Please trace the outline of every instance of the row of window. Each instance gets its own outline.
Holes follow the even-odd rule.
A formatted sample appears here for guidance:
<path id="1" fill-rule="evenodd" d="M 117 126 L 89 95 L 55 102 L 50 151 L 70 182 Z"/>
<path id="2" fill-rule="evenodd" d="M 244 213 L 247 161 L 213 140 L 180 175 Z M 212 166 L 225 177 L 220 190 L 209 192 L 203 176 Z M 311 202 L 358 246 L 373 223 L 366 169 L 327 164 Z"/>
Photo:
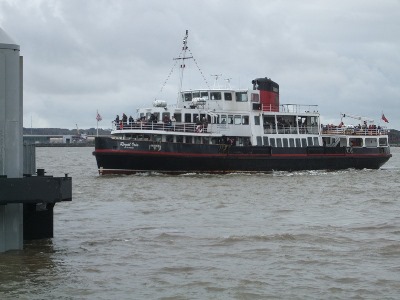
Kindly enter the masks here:
<path id="1" fill-rule="evenodd" d="M 318 137 L 296 138 L 274 138 L 262 137 L 258 136 L 257 139 L 257 145 L 261 146 L 262 145 L 266 146 L 279 147 L 300 147 L 315 146 L 319 146 L 319 141 Z"/>
<path id="2" fill-rule="evenodd" d="M 124 139 L 125 138 L 130 138 L 134 140 L 147 140 L 157 142 L 174 142 L 178 143 L 201 144 L 221 144 L 226 143 L 226 139 L 214 137 L 189 136 L 175 135 L 164 135 L 164 139 L 162 135 L 138 134 L 132 134 L 130 135 L 125 135 Z M 319 141 L 318 137 L 296 138 L 272 138 L 257 136 L 257 146 L 286 147 L 298 147 L 317 146 L 319 145 Z M 233 141 L 234 145 L 238 146 L 249 145 L 250 137 L 232 137 L 228 140 Z"/>
<path id="3" fill-rule="evenodd" d="M 204 114 L 192 113 L 186 113 L 182 115 L 181 113 L 171 113 L 166 111 L 161 113 L 153 112 L 155 122 L 169 120 L 174 116 L 176 122 L 195 123 L 199 119 L 202 121 L 206 120 L 208 123 L 219 124 L 249 125 L 249 115 L 231 115 L 219 114 L 221 115 L 213 114 L 212 116 Z M 277 123 L 278 129 L 292 130 L 297 132 L 297 127 L 309 128 L 308 130 L 314 129 L 312 133 L 318 133 L 318 128 L 316 127 L 318 123 L 317 117 L 312 116 L 310 117 L 305 117 L 299 116 L 296 121 L 295 115 L 290 121 L 282 120 L 282 117 L 278 116 L 277 119 Z M 275 133 L 275 116 L 264 116 L 264 118 L 258 116 L 254 116 L 254 125 L 260 125 L 262 121 L 266 133 Z M 146 113 L 140 113 L 140 118 L 143 117 L 147 120 L 151 117 L 151 111 Z M 281 133 L 294 133 L 292 132 L 278 132 Z"/>
<path id="4" fill-rule="evenodd" d="M 184 113 L 182 121 L 182 113 L 176 113 L 172 114 L 169 112 L 162 112 L 160 117 L 160 113 L 153 113 L 156 122 L 160 121 L 169 120 L 174 116 L 176 122 L 195 123 L 199 120 L 203 122 L 206 121 L 207 123 L 224 124 L 245 125 L 249 125 L 249 115 L 214 115 L 211 117 L 210 115 L 193 113 Z M 145 117 L 147 121 L 150 117 L 151 113 L 149 112 L 145 114 L 141 112 L 140 117 Z"/>
<path id="5" fill-rule="evenodd" d="M 248 102 L 248 96 L 247 92 L 231 92 L 211 91 L 198 91 L 194 92 L 186 92 L 182 94 L 183 100 L 184 101 L 189 102 L 187 101 L 192 101 L 193 98 L 201 98 L 205 100 L 221 100 L 230 101 L 234 100 L 237 102 Z M 251 101 L 254 102 L 259 102 L 259 95 L 252 92 L 251 97 Z"/>

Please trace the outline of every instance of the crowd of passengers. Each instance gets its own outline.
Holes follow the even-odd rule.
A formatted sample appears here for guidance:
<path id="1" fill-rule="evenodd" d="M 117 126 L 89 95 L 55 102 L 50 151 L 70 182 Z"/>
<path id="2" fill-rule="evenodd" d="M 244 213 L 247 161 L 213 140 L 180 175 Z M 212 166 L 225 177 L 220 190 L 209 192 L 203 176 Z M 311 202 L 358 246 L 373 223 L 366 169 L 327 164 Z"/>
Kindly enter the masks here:
<path id="1" fill-rule="evenodd" d="M 147 120 L 145 116 L 143 116 L 135 120 L 132 116 L 128 117 L 124 112 L 121 119 L 118 114 L 114 121 L 116 128 L 123 129 L 131 128 L 137 125 L 149 125 L 155 123 L 159 123 L 156 115 L 152 113 Z M 204 117 L 200 120 L 199 116 L 197 116 L 194 128 L 195 132 L 202 132 L 206 130 L 208 125 L 207 119 Z M 176 119 L 174 115 L 170 118 L 166 115 L 163 119 L 163 124 L 169 128 L 175 127 Z"/>
<path id="2" fill-rule="evenodd" d="M 289 128 L 296 126 L 290 121 L 289 121 L 282 118 L 277 118 L 277 125 L 278 129 Z M 300 128 L 304 127 L 303 128 L 307 127 L 307 121 L 305 118 L 303 121 L 299 119 L 297 123 L 299 123 L 296 125 Z M 265 121 L 264 124 L 264 128 L 275 128 L 275 123 L 271 123 L 267 121 Z M 315 126 L 314 122 L 311 126 Z"/>
<path id="3" fill-rule="evenodd" d="M 373 124 L 368 125 L 366 121 L 364 121 L 363 125 L 359 124 L 355 126 L 351 125 L 347 125 L 347 126 L 342 122 L 338 125 L 329 124 L 327 125 L 322 125 L 321 123 L 321 127 L 324 134 L 325 133 L 329 131 L 334 131 L 341 130 L 346 129 L 344 130 L 349 130 L 354 133 L 361 132 L 367 132 L 372 133 L 372 132 L 376 133 L 380 133 L 382 129 L 381 126 L 377 126 Z"/>
<path id="4" fill-rule="evenodd" d="M 286 120 L 282 118 L 277 118 L 277 123 L 273 122 L 264 121 L 263 126 L 265 131 L 266 130 L 273 130 L 278 129 L 279 133 L 297 133 L 296 124 L 290 121 Z M 297 122 L 297 127 L 299 128 L 299 132 L 302 133 L 308 133 L 310 129 L 308 124 L 306 119 L 302 120 L 300 118 Z M 311 122 L 311 127 L 313 127 L 317 126 L 316 124 L 312 123 Z"/>

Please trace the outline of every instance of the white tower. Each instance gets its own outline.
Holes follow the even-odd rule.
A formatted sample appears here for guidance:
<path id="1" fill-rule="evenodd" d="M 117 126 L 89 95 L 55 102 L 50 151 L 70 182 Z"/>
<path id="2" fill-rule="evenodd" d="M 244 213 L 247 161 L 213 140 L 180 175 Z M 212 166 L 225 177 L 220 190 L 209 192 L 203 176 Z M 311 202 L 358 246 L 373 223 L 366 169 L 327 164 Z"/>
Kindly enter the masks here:
<path id="1" fill-rule="evenodd" d="M 0 175 L 5 175 L 9 178 L 22 178 L 23 174 L 23 137 L 22 133 L 23 119 L 23 113 L 22 72 L 22 58 L 20 55 L 20 48 L 0 27 Z M 6 205 L 0 205 L 0 252 L 12 249 L 22 249 L 23 245 L 23 204 L 8 204 Z"/>

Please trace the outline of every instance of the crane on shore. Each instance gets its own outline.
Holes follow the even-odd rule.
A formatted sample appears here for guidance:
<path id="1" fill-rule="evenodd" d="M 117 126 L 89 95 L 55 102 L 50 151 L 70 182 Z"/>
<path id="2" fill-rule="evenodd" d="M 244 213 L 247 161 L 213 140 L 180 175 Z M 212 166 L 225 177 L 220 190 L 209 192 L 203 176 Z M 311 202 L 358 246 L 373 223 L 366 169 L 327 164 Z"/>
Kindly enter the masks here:
<path id="1" fill-rule="evenodd" d="M 76 129 L 77 133 L 76 136 L 73 136 L 73 140 L 74 142 L 78 142 L 87 140 L 87 134 L 80 133 L 77 123 L 76 125 Z"/>

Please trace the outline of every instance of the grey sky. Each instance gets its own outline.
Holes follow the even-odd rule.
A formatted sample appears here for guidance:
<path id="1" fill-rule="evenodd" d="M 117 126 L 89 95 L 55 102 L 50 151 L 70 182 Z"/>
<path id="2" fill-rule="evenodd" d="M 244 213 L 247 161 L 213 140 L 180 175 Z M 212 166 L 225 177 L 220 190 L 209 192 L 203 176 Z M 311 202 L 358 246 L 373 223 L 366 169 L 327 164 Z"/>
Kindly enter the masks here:
<path id="1" fill-rule="evenodd" d="M 339 123 L 341 112 L 375 119 L 377 124 L 384 124 L 380 119 L 382 111 L 389 120 L 389 128 L 400 129 L 400 0 L 342 0 L 330 1 L 262 0 L 258 1 L 210 0 L 132 1 L 126 0 L 93 0 L 43 1 L 3 0 L 0 4 L 0 26 L 21 48 L 21 53 L 24 57 L 24 126 L 42 127 L 83 128 L 96 127 L 96 109 L 103 116 L 99 127 L 110 128 L 115 115 L 124 113 L 135 116 L 136 108 L 151 105 L 156 97 L 174 105 L 178 88 L 178 69 L 174 71 L 162 93 L 159 92 L 174 63 L 173 58 L 179 54 L 185 30 L 189 29 L 189 47 L 209 84 L 213 84 L 212 74 L 222 74 L 221 86 L 224 78 L 231 78 L 231 87 L 251 88 L 251 79 L 268 76 L 280 85 L 281 103 L 318 104 L 324 123 Z M 184 77 L 184 88 L 198 88 L 206 86 L 192 61 Z M 356 119 L 347 123 L 358 123 Z"/>

